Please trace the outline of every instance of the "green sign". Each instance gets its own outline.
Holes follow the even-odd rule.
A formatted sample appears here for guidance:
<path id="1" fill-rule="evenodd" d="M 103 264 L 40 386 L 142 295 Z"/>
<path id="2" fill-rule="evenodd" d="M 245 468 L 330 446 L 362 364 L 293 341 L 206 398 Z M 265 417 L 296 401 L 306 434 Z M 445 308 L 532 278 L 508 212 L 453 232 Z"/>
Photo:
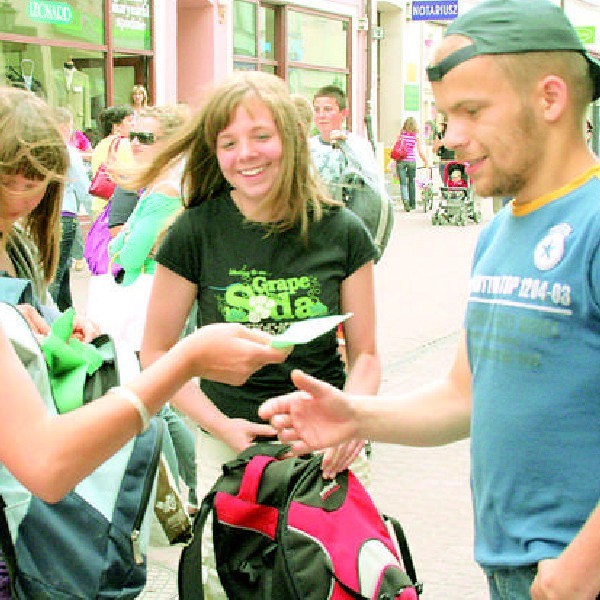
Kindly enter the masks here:
<path id="1" fill-rule="evenodd" d="M 420 99 L 419 86 L 416 84 L 405 84 L 404 89 L 404 111 L 418 111 L 420 107 Z"/>
<path id="2" fill-rule="evenodd" d="M 70 5 L 65 2 L 56 2 L 49 0 L 29 0 L 28 9 L 28 14 L 31 20 L 47 23 L 60 24 L 70 24 L 73 18 L 73 11 Z"/>
<path id="3" fill-rule="evenodd" d="M 596 37 L 596 30 L 595 26 L 591 25 L 589 26 L 585 26 L 575 27 L 577 33 L 582 43 L 587 44 L 591 44 L 595 43 Z"/>

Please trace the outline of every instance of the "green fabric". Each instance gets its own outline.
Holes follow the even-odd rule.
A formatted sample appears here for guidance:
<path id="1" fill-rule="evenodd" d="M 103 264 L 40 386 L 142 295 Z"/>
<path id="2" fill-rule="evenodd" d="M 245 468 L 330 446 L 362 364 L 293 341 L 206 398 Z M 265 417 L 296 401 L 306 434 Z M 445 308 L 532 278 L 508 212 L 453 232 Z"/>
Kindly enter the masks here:
<path id="1" fill-rule="evenodd" d="M 439 81 L 453 68 L 477 55 L 504 54 L 555 51 L 573 51 L 581 53 L 588 60 L 591 76 L 594 81 L 594 100 L 600 98 L 600 62 L 588 53 L 572 25 L 560 7 L 547 0 L 485 0 L 455 20 L 447 29 L 445 35 L 462 35 L 472 40 L 473 45 L 457 50 L 439 63 L 427 68 L 429 81 Z"/>
<path id="2" fill-rule="evenodd" d="M 121 265 L 125 271 L 122 283 L 127 286 L 134 282 L 141 273 L 153 274 L 156 269 L 156 262 L 151 255 L 152 250 L 163 229 L 167 226 L 182 208 L 181 198 L 177 196 L 169 196 L 159 192 L 151 192 L 141 197 L 123 229 L 109 244 L 109 253 L 114 262 Z"/>
<path id="3" fill-rule="evenodd" d="M 61 315 L 52 325 L 50 334 L 42 341 L 41 346 L 48 368 L 51 387 L 58 412 L 63 413 L 68 412 L 83 405 L 83 394 L 86 377 L 93 374 L 102 364 L 103 360 L 102 353 L 92 346 L 72 337 L 74 315 L 74 311 L 71 307 Z"/>

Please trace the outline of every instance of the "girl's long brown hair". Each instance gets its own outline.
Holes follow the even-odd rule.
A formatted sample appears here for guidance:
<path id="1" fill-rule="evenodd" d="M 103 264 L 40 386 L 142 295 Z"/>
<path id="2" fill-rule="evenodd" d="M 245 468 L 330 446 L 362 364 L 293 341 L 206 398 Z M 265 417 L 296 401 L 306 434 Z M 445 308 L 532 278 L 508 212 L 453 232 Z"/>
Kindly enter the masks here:
<path id="1" fill-rule="evenodd" d="M 248 108 L 252 101 L 257 99 L 264 103 L 272 113 L 283 147 L 280 172 L 273 188 L 262 203 L 272 217 L 271 230 L 286 230 L 300 223 L 302 233 L 306 234 L 309 222 L 320 219 L 326 207 L 340 204 L 329 196 L 312 164 L 305 127 L 284 81 L 274 75 L 258 72 L 239 72 L 230 77 L 214 89 L 196 115 L 178 138 L 171 141 L 155 158 L 137 183 L 147 186 L 158 173 L 184 157 L 186 162 L 183 178 L 184 204 L 187 208 L 197 206 L 228 189 L 228 184 L 221 171 L 216 156 L 217 135 L 228 126 L 237 107 L 243 105 Z"/>
<path id="2" fill-rule="evenodd" d="M 53 280 L 58 263 L 60 239 L 60 214 L 66 174 L 69 162 L 66 145 L 54 120 L 50 109 L 45 102 L 28 91 L 12 88 L 0 88 L 0 175 L 17 175 L 47 183 L 45 194 L 36 208 L 22 220 L 21 224 L 25 232 L 32 240 L 38 250 L 45 283 L 49 283 Z M 0 203 L 4 193 L 0 186 Z"/>

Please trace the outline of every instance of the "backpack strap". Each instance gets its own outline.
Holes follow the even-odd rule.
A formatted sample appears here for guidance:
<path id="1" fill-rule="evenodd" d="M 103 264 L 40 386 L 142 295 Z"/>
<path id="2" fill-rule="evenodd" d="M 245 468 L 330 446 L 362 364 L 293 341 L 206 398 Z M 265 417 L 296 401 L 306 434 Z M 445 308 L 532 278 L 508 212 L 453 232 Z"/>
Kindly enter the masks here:
<path id="1" fill-rule="evenodd" d="M 192 537 L 189 543 L 184 547 L 180 556 L 178 568 L 178 594 L 180 598 L 187 600 L 204 600 L 202 572 L 202 534 L 207 518 L 213 507 L 215 492 L 214 486 L 212 490 L 206 495 L 201 504 L 200 508 L 194 518 L 192 528 Z"/>
<path id="2" fill-rule="evenodd" d="M 404 531 L 398 520 L 387 515 L 383 515 L 383 519 L 392 526 L 400 551 L 403 564 L 406 572 L 412 581 L 419 596 L 422 594 L 423 588 L 423 584 L 418 581 L 412 557 Z"/>

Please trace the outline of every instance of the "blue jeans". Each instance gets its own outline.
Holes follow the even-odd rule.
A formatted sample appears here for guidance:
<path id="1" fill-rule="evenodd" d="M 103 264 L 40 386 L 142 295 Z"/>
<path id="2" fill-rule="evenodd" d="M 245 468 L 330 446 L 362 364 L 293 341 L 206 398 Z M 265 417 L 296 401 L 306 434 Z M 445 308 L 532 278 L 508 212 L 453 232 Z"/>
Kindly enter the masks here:
<path id="1" fill-rule="evenodd" d="M 537 572 L 537 564 L 520 567 L 499 569 L 487 574 L 488 583 L 490 594 L 490 600 L 530 600 L 530 589 Z"/>
<path id="2" fill-rule="evenodd" d="M 409 207 L 412 209 L 416 208 L 416 162 L 412 161 L 403 161 L 396 163 L 397 174 L 400 181 L 402 199 L 405 204 L 408 203 Z"/>
<path id="3" fill-rule="evenodd" d="M 71 257 L 76 260 L 80 260 L 84 258 L 84 244 L 82 232 L 80 224 L 78 219 L 76 219 L 75 224 L 75 234 L 73 243 Z"/>
<path id="4" fill-rule="evenodd" d="M 72 250 L 76 232 L 77 222 L 77 218 L 73 216 L 61 216 L 61 224 L 62 232 L 61 236 L 58 266 L 55 278 L 49 287 L 49 291 L 52 297 L 61 311 L 64 311 L 73 305 L 70 286 L 70 271 Z"/>
<path id="5" fill-rule="evenodd" d="M 190 505 L 197 506 L 196 485 L 195 440 L 194 436 L 185 423 L 182 417 L 173 409 L 169 405 L 165 405 L 157 414 L 164 419 L 167 429 L 163 438 L 163 452 L 176 482 L 178 482 L 180 475 L 188 489 L 188 501 Z"/>

